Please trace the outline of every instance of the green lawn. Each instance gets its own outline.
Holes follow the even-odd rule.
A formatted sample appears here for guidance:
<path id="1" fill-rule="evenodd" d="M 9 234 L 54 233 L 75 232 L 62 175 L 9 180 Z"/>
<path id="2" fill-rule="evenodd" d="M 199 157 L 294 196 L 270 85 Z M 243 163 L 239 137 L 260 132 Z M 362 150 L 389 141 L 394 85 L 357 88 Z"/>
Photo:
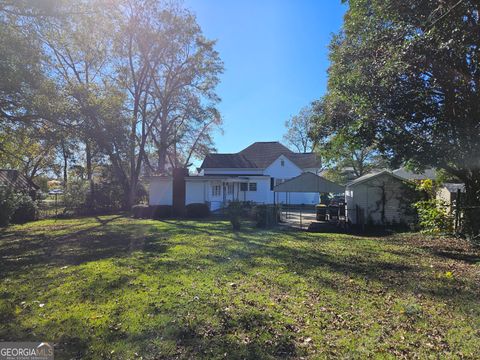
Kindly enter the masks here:
<path id="1" fill-rule="evenodd" d="M 402 235 L 380 238 L 373 238 L 334 234 L 314 234 L 283 230 L 260 231 L 250 227 L 234 234 L 226 221 L 166 221 L 136 220 L 119 216 L 68 220 L 47 220 L 0 230 L 0 340 L 39 340 L 55 342 L 57 359 L 85 358 L 146 359 L 179 358 L 367 358 L 478 358 L 480 351 L 480 253 L 462 241 L 431 239 L 416 235 Z"/>

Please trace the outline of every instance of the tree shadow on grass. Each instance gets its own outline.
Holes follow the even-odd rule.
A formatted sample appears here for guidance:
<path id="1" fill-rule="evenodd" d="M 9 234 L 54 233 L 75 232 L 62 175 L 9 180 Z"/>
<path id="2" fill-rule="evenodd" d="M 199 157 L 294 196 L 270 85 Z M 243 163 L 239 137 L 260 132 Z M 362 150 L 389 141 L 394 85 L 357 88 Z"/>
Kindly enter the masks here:
<path id="1" fill-rule="evenodd" d="M 3 237 L 0 249 L 2 274 L 16 274 L 32 266 L 80 264 L 84 262 L 114 257 L 120 258 L 139 251 L 144 253 L 128 265 L 145 270 L 161 273 L 193 270 L 192 275 L 201 271 L 196 268 L 219 267 L 219 272 L 229 278 L 236 276 L 251 276 L 254 269 L 264 266 L 266 260 L 271 270 L 267 275 L 286 273 L 301 277 L 307 281 L 312 292 L 327 288 L 340 292 L 346 284 L 336 282 L 336 278 L 323 276 L 322 271 L 349 278 L 377 281 L 388 291 L 419 293 L 459 302 L 459 306 L 473 307 L 477 305 L 478 287 L 469 288 L 439 279 L 431 279 L 424 269 L 412 262 L 407 251 L 397 251 L 394 259 L 386 260 L 379 255 L 379 250 L 371 251 L 364 246 L 358 247 L 359 252 L 335 253 L 330 249 L 320 246 L 322 242 L 340 241 L 348 245 L 347 238 L 336 239 L 297 232 L 286 232 L 275 229 L 262 231 L 248 227 L 239 232 L 230 232 L 228 224 L 216 221 L 204 223 L 168 221 L 168 228 L 153 229 L 150 224 L 100 222 L 88 228 L 59 235 L 45 233 L 40 236 L 20 232 L 12 238 L 18 239 L 11 245 Z M 212 311 L 217 327 L 210 326 L 203 320 L 193 320 L 187 317 L 193 308 L 165 310 L 182 314 L 175 322 L 163 323 L 156 329 L 146 329 L 136 334 L 125 332 L 104 332 L 100 334 L 106 345 L 115 342 L 125 342 L 145 349 L 152 346 L 152 358 L 162 358 L 162 354 L 152 345 L 160 336 L 177 344 L 171 357 L 193 358 L 225 357 L 234 359 L 295 358 L 305 355 L 305 349 L 299 346 L 299 335 L 292 330 L 275 328 L 279 320 L 262 313 L 254 304 L 251 309 L 235 314 L 226 313 L 220 306 Z M 88 347 L 95 339 L 92 333 L 80 334 L 85 328 L 86 320 L 72 318 L 59 325 L 54 322 L 44 327 L 45 335 L 50 327 L 61 326 L 62 332 L 57 340 L 60 358 L 78 358 L 89 357 Z M 170 242 L 170 237 L 183 234 L 216 236 L 214 242 L 199 245 L 210 249 L 192 257 L 188 253 L 157 261 L 152 259 L 168 251 L 171 244 L 195 247 L 195 239 L 191 238 L 183 242 Z M 115 296 L 116 292 L 129 286 L 130 276 L 119 275 L 112 280 L 101 278 L 94 278 L 91 283 L 83 283 L 80 293 L 88 301 L 88 294 L 102 293 L 106 297 Z M 16 322 L 15 307 L 10 311 L 2 311 L 5 320 L 11 320 L 17 337 L 27 339 L 33 331 Z M 291 237 L 286 243 L 279 243 L 279 234 Z M 370 291 L 368 284 L 360 291 Z M 275 276 L 267 281 L 276 282 Z M 248 339 L 239 335 L 250 334 Z M 13 294 L 9 293 L 4 297 L 11 298 Z M 362 241 L 375 241 L 370 238 Z"/>
<path id="2" fill-rule="evenodd" d="M 167 248 L 166 244 L 160 245 L 153 243 L 161 233 L 151 234 L 149 227 L 142 224 L 114 224 L 114 220 L 122 219 L 122 215 L 104 220 L 96 217 L 97 223 L 89 227 L 71 231 L 61 235 L 51 234 L 47 232 L 29 234 L 28 230 L 11 232 L 1 238 L 0 247 L 0 256 L 2 260 L 0 267 L 0 272 L 5 275 L 13 275 L 26 269 L 36 266 L 56 265 L 60 266 L 67 265 L 76 265 L 86 262 L 113 257 L 122 257 L 141 250 L 165 252 Z"/>

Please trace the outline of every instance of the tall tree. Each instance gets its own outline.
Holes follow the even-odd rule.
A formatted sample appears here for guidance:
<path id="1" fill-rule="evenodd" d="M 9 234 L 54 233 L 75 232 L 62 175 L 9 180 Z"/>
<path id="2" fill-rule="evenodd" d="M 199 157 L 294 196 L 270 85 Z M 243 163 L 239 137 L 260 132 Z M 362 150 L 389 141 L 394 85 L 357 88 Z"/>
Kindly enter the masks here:
<path id="1" fill-rule="evenodd" d="M 350 127 L 367 142 L 374 145 L 394 163 L 410 161 L 422 166 L 433 166 L 444 169 L 465 182 L 468 208 L 476 207 L 477 211 L 466 211 L 466 220 L 472 236 L 480 236 L 480 226 L 478 220 L 480 201 L 480 104 L 479 97 L 480 75 L 479 67 L 480 22 L 478 1 L 468 0 L 425 1 L 419 0 L 398 1 L 394 0 L 350 0 L 342 32 L 334 37 L 331 46 L 331 66 L 329 70 L 328 115 L 335 128 Z"/>
<path id="2" fill-rule="evenodd" d="M 63 16 L 55 17 L 34 19 L 46 55 L 44 65 L 49 71 L 50 75 L 55 81 L 69 109 L 58 124 L 71 138 L 73 133 L 76 141 L 83 144 L 76 149 L 82 149 L 84 153 L 86 176 L 90 184 L 89 206 L 94 206 L 94 159 L 111 147 L 106 144 L 104 135 L 105 129 L 105 117 L 112 117 L 104 111 L 108 108 L 118 115 L 122 103 L 117 103 L 118 108 L 114 109 L 108 103 L 107 99 L 114 101 L 115 96 L 110 85 L 112 74 L 112 24 L 111 13 L 114 8 L 109 6 L 107 2 L 99 0 L 92 1 L 64 2 Z M 111 158 L 112 163 L 116 165 L 115 158 Z M 119 127 L 122 128 L 121 121 L 119 116 Z M 67 173 L 64 168 L 64 178 Z"/>
<path id="3" fill-rule="evenodd" d="M 175 7 L 166 12 L 162 12 L 160 19 L 162 24 L 163 50 L 160 55 L 155 72 L 153 87 L 154 106 L 159 116 L 154 123 L 152 138 L 157 151 L 157 171 L 161 173 L 165 172 L 168 158 L 172 167 L 183 166 L 188 164 L 192 156 L 200 156 L 212 150 L 212 142 L 211 133 L 221 125 L 221 117 L 216 106 L 220 100 L 215 91 L 223 65 L 215 48 L 215 42 L 205 39 L 194 17 L 190 12 Z"/>
<path id="4" fill-rule="evenodd" d="M 155 0 L 57 0 L 40 0 L 32 4 L 26 0 L 0 0 L 0 46 L 3 54 L 0 63 L 0 74 L 5 80 L 0 83 L 0 120 L 7 120 L 12 124 L 4 129 L 15 131 L 23 124 L 32 131 L 44 128 L 50 133 L 59 134 L 57 143 L 52 143 L 62 164 L 64 180 L 68 175 L 69 158 L 85 159 L 86 176 L 90 182 L 90 194 L 94 191 L 93 169 L 96 161 L 110 167 L 109 174 L 114 174 L 123 188 L 125 205 L 135 204 L 141 176 L 146 164 L 151 170 L 164 172 L 168 161 L 172 167 L 188 166 L 192 159 L 213 149 L 212 133 L 221 126 L 221 117 L 216 107 L 219 99 L 215 92 L 223 65 L 214 47 L 215 42 L 205 39 L 193 15 L 174 3 L 166 3 Z"/>
<path id="5" fill-rule="evenodd" d="M 312 106 L 308 106 L 301 109 L 299 113 L 291 118 L 285 122 L 285 127 L 287 128 L 287 132 L 283 138 L 286 144 L 301 153 L 305 153 L 312 152 L 314 148 L 314 143 L 310 137 L 313 112 Z"/>
<path id="6" fill-rule="evenodd" d="M 355 128 L 351 127 L 346 127 L 336 128 L 327 115 L 328 111 L 327 107 L 329 104 L 324 98 L 313 103 L 313 113 L 311 117 L 311 126 L 309 135 L 322 159 L 324 166 L 328 168 L 328 172 L 335 181 L 347 182 L 352 177 L 357 178 L 366 174 L 375 169 L 387 167 L 386 162 L 374 145 L 367 143 L 355 132 Z"/>

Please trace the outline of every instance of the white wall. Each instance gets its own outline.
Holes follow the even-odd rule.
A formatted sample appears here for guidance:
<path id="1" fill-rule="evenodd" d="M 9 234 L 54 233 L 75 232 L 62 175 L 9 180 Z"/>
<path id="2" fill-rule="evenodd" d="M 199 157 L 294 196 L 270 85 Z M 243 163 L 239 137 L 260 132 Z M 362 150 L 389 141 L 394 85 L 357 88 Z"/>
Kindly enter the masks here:
<path id="1" fill-rule="evenodd" d="M 193 203 L 204 203 L 206 200 L 206 182 L 192 181 L 188 181 L 188 178 L 186 181 L 186 205 Z"/>
<path id="2" fill-rule="evenodd" d="M 406 185 L 400 180 L 387 174 L 384 174 L 359 184 L 347 187 L 346 194 L 346 210 L 348 219 L 354 224 L 358 223 L 360 219 L 356 219 L 356 207 L 357 205 L 364 210 L 364 220 L 367 224 L 370 219 L 374 224 L 381 225 L 382 215 L 381 217 L 382 207 L 382 186 L 385 190 L 385 221 L 390 223 L 394 222 L 398 223 L 403 222 L 408 223 L 411 219 L 405 212 L 407 205 L 404 196 L 406 189 Z"/>
<path id="3" fill-rule="evenodd" d="M 265 169 L 203 169 L 201 174 L 208 175 L 222 174 L 248 175 L 258 175 L 259 177 L 252 176 L 250 179 L 245 179 L 245 182 L 257 182 L 257 191 L 238 192 L 238 198 L 242 201 L 250 201 L 261 203 L 274 204 L 275 193 L 270 190 L 270 177 L 277 179 L 290 179 L 300 175 L 304 171 L 284 156 L 281 156 Z M 212 196 L 212 184 L 217 184 L 222 185 L 223 181 L 205 177 L 205 181 L 200 181 L 198 178 L 192 181 L 186 180 L 186 204 L 194 203 L 211 202 L 213 208 L 217 208 L 222 205 L 224 199 L 223 194 L 223 185 L 221 194 L 218 196 Z M 158 178 L 152 178 L 149 191 L 149 203 L 152 205 L 172 205 L 172 179 Z M 319 193 L 290 193 L 288 196 L 288 203 L 293 204 L 315 204 L 319 202 Z M 277 203 L 285 203 L 286 193 L 277 193 Z M 240 185 L 236 182 L 235 187 L 235 198 L 237 195 L 237 189 Z M 229 195 L 226 200 L 230 200 Z"/>
<path id="4" fill-rule="evenodd" d="M 272 163 L 269 167 L 265 169 L 264 174 L 275 178 L 276 179 L 290 179 L 301 175 L 304 171 L 287 158 L 285 156 L 281 156 Z M 275 198 L 276 203 L 287 203 L 286 199 L 288 196 L 288 204 L 317 204 L 319 201 L 319 193 L 291 193 L 287 195 L 284 193 L 277 193 L 276 200 Z M 269 189 L 268 200 L 270 204 L 274 202 L 274 192 Z M 282 167 L 282 159 L 284 165 Z"/>
<path id="5" fill-rule="evenodd" d="M 173 185 L 172 179 L 160 178 L 153 178 L 150 180 L 149 193 L 149 205 L 172 205 L 172 190 L 173 192 L 172 183 Z"/>

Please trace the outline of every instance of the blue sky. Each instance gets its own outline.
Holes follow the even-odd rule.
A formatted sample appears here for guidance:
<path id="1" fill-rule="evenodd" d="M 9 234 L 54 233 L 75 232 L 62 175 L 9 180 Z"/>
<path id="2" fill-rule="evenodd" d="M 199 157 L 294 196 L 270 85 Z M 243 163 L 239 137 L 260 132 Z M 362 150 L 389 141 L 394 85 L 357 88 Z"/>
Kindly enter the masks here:
<path id="1" fill-rule="evenodd" d="M 216 146 L 219 152 L 237 152 L 255 141 L 280 141 L 285 131 L 284 123 L 291 116 L 296 114 L 300 108 L 321 97 L 326 88 L 328 61 L 328 46 L 332 34 L 340 29 L 346 7 L 338 0 L 185 0 L 185 6 L 197 14 L 197 20 L 208 38 L 218 40 L 217 48 L 225 65 L 225 72 L 217 89 L 222 101 L 219 107 L 224 119 L 223 134 L 218 133 L 215 137 Z"/>

